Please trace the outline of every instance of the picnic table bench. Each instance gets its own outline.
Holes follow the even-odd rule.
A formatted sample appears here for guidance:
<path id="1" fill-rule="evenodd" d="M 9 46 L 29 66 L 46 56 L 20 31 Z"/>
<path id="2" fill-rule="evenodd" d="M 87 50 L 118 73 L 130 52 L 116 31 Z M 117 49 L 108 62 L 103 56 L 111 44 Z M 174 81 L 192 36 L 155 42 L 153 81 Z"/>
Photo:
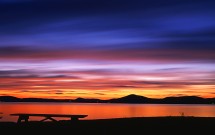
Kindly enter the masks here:
<path id="1" fill-rule="evenodd" d="M 41 117 L 45 117 L 44 119 L 40 120 L 42 122 L 46 120 L 50 120 L 56 122 L 57 120 L 52 117 L 70 118 L 71 122 L 72 121 L 76 120 L 75 121 L 79 120 L 79 118 L 84 118 L 88 116 L 89 115 L 79 115 L 63 114 L 34 114 L 20 113 L 16 113 L 14 114 L 9 114 L 12 116 L 18 116 L 18 118 L 17 123 L 21 123 L 24 119 L 24 122 L 28 122 L 28 120 L 30 116 Z"/>

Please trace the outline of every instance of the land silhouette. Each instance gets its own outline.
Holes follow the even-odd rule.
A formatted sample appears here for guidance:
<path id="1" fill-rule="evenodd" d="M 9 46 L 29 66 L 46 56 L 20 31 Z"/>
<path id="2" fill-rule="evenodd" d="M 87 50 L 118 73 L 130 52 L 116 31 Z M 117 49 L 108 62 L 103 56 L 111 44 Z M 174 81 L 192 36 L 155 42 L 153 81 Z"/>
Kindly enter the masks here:
<path id="1" fill-rule="evenodd" d="M 0 102 L 63 102 L 80 103 L 128 103 L 147 104 L 214 104 L 215 102 L 215 98 L 204 98 L 196 96 L 189 96 L 171 97 L 167 97 L 160 99 L 144 97 L 139 95 L 132 94 L 120 98 L 116 98 L 107 100 L 95 99 L 80 98 L 72 99 L 53 99 L 35 98 L 19 98 L 11 96 L 0 96 Z"/>
<path id="2" fill-rule="evenodd" d="M 28 133 L 42 134 L 46 133 L 51 134 L 75 134 L 84 135 L 88 134 L 97 135 L 112 135 L 131 134 L 129 135 L 138 134 L 163 134 L 167 135 L 178 134 L 189 134 L 187 133 L 196 134 L 210 134 L 214 132 L 214 126 L 215 118 L 201 117 L 193 117 L 180 116 L 176 117 L 157 117 L 123 118 L 111 119 L 89 120 L 83 120 L 71 122 L 71 121 L 46 122 L 40 122 L 34 121 L 26 123 L 4 122 L 0 122 L 0 131 L 3 133 L 12 134 L 16 133 L 17 134 L 30 134 Z"/>

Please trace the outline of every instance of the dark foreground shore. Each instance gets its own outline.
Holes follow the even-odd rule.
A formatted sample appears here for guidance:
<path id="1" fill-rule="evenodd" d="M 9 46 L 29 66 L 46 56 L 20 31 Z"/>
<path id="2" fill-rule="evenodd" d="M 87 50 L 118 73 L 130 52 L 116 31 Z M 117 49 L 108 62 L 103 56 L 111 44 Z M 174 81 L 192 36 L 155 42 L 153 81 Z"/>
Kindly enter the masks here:
<path id="1" fill-rule="evenodd" d="M 22 123 L 18 124 L 13 122 L 0 122 L 0 132 L 7 134 L 39 134 L 37 135 L 46 133 L 51 134 L 60 134 L 64 135 L 69 134 L 76 134 L 83 135 L 81 134 L 87 135 L 85 134 L 99 135 L 128 134 L 152 134 L 189 134 L 187 133 L 196 134 L 210 134 L 214 132 L 215 128 L 215 117 L 144 117 L 142 118 L 122 118 L 116 119 L 94 120 L 82 120 L 75 122 L 66 121 L 50 122 L 36 122 Z"/>

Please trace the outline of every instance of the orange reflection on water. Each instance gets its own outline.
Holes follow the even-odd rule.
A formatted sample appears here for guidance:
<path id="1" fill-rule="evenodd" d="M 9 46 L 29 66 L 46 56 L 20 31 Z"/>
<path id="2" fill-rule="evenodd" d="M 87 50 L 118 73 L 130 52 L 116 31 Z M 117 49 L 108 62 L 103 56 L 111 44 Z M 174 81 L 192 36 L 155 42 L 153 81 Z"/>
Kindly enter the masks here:
<path id="1" fill-rule="evenodd" d="M 168 116 L 180 116 L 182 112 L 187 116 L 195 116 L 210 117 L 214 117 L 215 115 L 215 106 L 213 105 L 178 105 L 156 104 L 91 104 L 71 103 L 0 103 L 0 110 L 3 114 L 3 119 L 2 117 L 1 121 L 16 121 L 18 117 L 12 116 L 10 116 L 10 114 L 15 113 L 41 113 L 64 114 L 86 114 L 89 116 L 83 119 L 101 119 L 112 118 L 135 117 L 145 117 Z M 32 120 L 40 120 L 43 118 L 37 117 L 33 117 L 29 119 Z"/>

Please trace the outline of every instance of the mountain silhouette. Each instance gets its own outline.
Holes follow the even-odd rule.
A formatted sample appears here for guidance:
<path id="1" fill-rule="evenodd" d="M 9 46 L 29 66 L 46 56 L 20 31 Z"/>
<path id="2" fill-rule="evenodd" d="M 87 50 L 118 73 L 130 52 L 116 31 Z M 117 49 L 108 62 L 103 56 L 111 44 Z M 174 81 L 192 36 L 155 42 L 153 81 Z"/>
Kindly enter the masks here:
<path id="1" fill-rule="evenodd" d="M 107 100 L 95 99 L 89 99 L 78 97 L 80 98 L 74 99 L 53 99 L 35 98 L 19 98 L 11 96 L 0 96 L 0 102 L 63 102 L 80 103 L 137 103 L 144 104 L 148 103 L 153 104 L 215 104 L 215 98 L 204 98 L 196 96 L 189 96 L 171 97 L 166 97 L 162 99 L 150 98 L 138 95 L 133 94 L 122 97 Z"/>
<path id="2" fill-rule="evenodd" d="M 112 103 L 148 103 L 151 99 L 146 97 L 133 94 L 129 95 L 128 95 L 124 97 L 113 99 L 108 100 Z"/>

